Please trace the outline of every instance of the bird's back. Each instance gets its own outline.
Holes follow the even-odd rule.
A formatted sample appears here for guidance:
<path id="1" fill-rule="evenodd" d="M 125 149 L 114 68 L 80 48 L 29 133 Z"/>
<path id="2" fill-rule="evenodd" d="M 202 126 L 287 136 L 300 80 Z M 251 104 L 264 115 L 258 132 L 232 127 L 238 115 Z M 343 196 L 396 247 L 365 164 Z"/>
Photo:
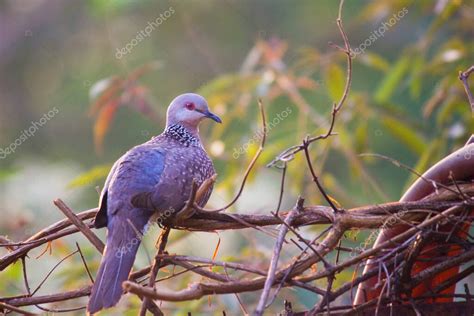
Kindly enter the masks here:
<path id="1" fill-rule="evenodd" d="M 183 207 L 190 194 L 193 180 L 199 185 L 205 180 L 211 177 L 215 172 L 212 162 L 198 139 L 191 135 L 175 133 L 175 129 L 171 128 L 147 142 L 131 149 L 116 162 L 109 175 L 107 186 L 104 190 L 107 194 L 107 216 L 114 215 L 122 209 L 147 208 L 150 212 L 150 205 L 154 211 L 161 212 L 171 209 L 178 210 Z M 140 202 L 140 195 L 145 196 L 147 193 L 150 200 L 148 206 Z M 199 204 L 206 204 L 211 190 Z"/>
<path id="2" fill-rule="evenodd" d="M 142 145 L 150 150 L 157 151 L 164 154 L 163 168 L 159 176 L 159 180 L 155 184 L 148 192 L 151 193 L 150 198 L 155 210 L 159 213 L 169 210 L 179 211 L 184 205 L 189 198 L 193 180 L 199 186 L 207 179 L 214 175 L 215 171 L 212 162 L 206 152 L 197 138 L 191 139 L 189 135 L 184 136 L 172 134 L 173 130 L 167 129 L 164 133 L 154 138 L 148 142 Z M 197 203 L 204 205 L 209 197 L 212 187 L 203 199 Z M 134 201 L 137 201 L 137 195 L 134 195 Z M 134 204 L 139 206 L 139 202 Z"/>

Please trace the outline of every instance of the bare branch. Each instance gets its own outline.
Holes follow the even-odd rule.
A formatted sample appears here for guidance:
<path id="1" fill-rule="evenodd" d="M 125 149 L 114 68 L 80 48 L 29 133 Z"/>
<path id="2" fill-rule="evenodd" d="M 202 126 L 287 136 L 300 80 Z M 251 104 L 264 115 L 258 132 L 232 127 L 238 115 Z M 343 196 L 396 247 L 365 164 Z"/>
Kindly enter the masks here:
<path id="1" fill-rule="evenodd" d="M 471 111 L 474 116 L 474 98 L 470 89 L 468 81 L 469 77 L 472 72 L 474 72 L 474 64 L 465 71 L 460 71 L 459 74 L 459 79 L 461 80 L 467 96 L 471 107 Z"/>
<path id="2" fill-rule="evenodd" d="M 83 223 L 65 203 L 60 199 L 55 199 L 54 203 L 72 223 L 81 231 L 84 235 L 94 246 L 102 254 L 105 246 L 101 240 L 96 236 L 88 226 Z"/>
<path id="3" fill-rule="evenodd" d="M 259 302 L 255 311 L 255 315 L 259 316 L 263 315 L 264 310 L 267 306 L 267 300 L 275 280 L 275 275 L 281 250 L 283 245 L 283 242 L 288 231 L 288 226 L 291 226 L 292 221 L 296 214 L 302 210 L 304 201 L 301 197 L 299 197 L 296 205 L 286 218 L 284 223 L 287 225 L 282 225 L 276 242 L 274 248 L 273 254 L 271 260 L 268 270 L 267 278 L 265 282 L 263 291 L 260 297 Z"/>

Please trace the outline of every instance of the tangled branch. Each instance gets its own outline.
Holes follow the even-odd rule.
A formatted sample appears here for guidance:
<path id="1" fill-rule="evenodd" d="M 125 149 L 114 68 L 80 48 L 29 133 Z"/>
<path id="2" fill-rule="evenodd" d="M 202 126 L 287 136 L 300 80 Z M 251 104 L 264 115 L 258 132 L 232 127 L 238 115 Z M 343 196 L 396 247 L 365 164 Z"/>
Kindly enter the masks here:
<path id="1" fill-rule="evenodd" d="M 175 224 L 174 229 L 198 231 L 207 231 L 237 229 L 251 229 L 242 222 L 260 227 L 278 225 L 284 220 L 294 231 L 306 226 L 331 225 L 321 242 L 314 240 L 310 243 L 315 252 L 305 252 L 294 261 L 272 273 L 273 277 L 272 286 L 280 285 L 283 287 L 294 286 L 303 288 L 325 298 L 329 302 L 349 291 L 359 283 L 378 272 L 355 279 L 337 289 L 323 289 L 310 285 L 312 281 L 323 278 L 334 277 L 348 267 L 360 265 L 365 260 L 381 254 L 388 244 L 397 246 L 396 250 L 382 258 L 386 265 L 392 265 L 409 250 L 408 243 L 397 244 L 398 240 L 402 240 L 421 231 L 434 231 L 436 225 L 444 221 L 459 221 L 463 210 L 474 205 L 474 184 L 463 184 L 458 186 L 467 200 L 459 199 L 459 195 L 449 190 L 441 190 L 420 201 L 414 202 L 395 202 L 349 209 L 341 213 L 334 213 L 330 207 L 320 206 L 301 206 L 298 212 L 291 210 L 279 212 L 278 218 L 272 215 L 226 214 L 196 210 L 194 215 Z M 124 282 L 124 288 L 128 291 L 149 299 L 169 301 L 183 301 L 200 298 L 207 295 L 248 292 L 263 289 L 267 280 L 267 272 L 248 263 L 234 262 L 223 262 L 202 258 L 166 254 L 161 251 L 157 255 L 153 266 L 132 273 L 128 282 Z M 404 222 L 416 223 L 420 217 L 425 217 L 426 213 L 432 214 L 431 218 L 422 221 L 403 234 L 384 245 L 358 253 L 351 258 L 338 264 L 314 273 L 308 273 L 308 268 L 321 261 L 319 256 L 324 256 L 336 249 L 344 233 L 354 229 L 371 229 L 383 227 L 388 221 L 393 225 Z M 70 219 L 64 219 L 44 229 L 22 243 L 2 243 L 0 246 L 14 249 L 0 259 L 0 268 L 3 270 L 16 261 L 23 258 L 31 250 L 68 235 L 74 234 L 80 231 Z M 157 269 L 166 266 L 176 266 L 184 268 L 186 273 L 194 273 L 208 277 L 211 281 L 191 284 L 187 289 L 172 291 L 161 288 L 154 289 L 149 279 L 147 286 L 142 286 L 138 281 L 152 271 L 155 279 Z M 24 295 L 0 298 L 4 306 L 29 306 L 68 300 L 89 295 L 90 285 L 77 290 L 48 295 Z M 454 264 L 468 262 L 474 258 L 472 244 L 467 244 L 470 250 L 459 256 L 451 264 L 441 263 L 414 277 L 406 287 L 411 288 L 434 274 L 444 271 Z M 220 266 L 245 274 L 246 278 L 231 279 L 226 275 L 205 269 L 197 264 L 211 266 Z M 93 209 L 76 214 L 87 227 L 92 227 L 90 222 L 97 210 Z M 176 273 L 169 278 L 176 277 L 181 274 Z M 470 217 L 461 220 L 472 220 Z"/>

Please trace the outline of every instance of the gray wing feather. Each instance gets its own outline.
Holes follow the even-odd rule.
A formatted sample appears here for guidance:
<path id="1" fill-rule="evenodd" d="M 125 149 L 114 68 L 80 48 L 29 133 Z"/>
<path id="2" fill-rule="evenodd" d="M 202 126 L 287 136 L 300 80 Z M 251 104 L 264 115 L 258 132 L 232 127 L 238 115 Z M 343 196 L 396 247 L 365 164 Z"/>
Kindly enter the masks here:
<path id="1" fill-rule="evenodd" d="M 108 187 L 111 180 L 119 163 L 120 159 L 114 163 L 106 179 L 103 189 L 102 189 L 100 198 L 99 203 L 99 209 L 96 215 L 94 220 L 94 224 L 95 228 L 99 228 L 106 227 L 107 225 L 107 209 L 108 191 Z"/>
<path id="2" fill-rule="evenodd" d="M 115 163 L 108 175 L 101 193 L 98 212 L 95 218 L 94 225 L 97 229 L 108 225 L 108 216 L 113 213 L 119 210 L 116 207 L 110 208 L 109 202 L 110 191 L 112 190 L 114 195 L 133 195 L 133 192 L 140 192 L 152 190 L 154 186 L 158 183 L 164 167 L 165 154 L 160 150 L 148 145 L 140 145 L 130 150 Z M 134 181 L 127 181 L 132 179 Z"/>

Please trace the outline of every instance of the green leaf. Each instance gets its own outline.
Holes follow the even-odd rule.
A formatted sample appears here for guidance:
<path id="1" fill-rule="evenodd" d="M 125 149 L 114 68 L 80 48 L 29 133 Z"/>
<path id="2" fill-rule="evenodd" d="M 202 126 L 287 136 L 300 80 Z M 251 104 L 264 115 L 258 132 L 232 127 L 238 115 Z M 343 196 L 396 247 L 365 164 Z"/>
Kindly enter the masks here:
<path id="1" fill-rule="evenodd" d="M 463 1 L 448 1 L 441 12 L 438 13 L 436 17 L 431 24 L 428 31 L 425 36 L 428 37 L 432 34 L 436 33 L 439 29 L 441 27 L 445 25 L 446 21 L 454 15 L 459 9 L 459 8 L 463 3 Z"/>
<path id="2" fill-rule="evenodd" d="M 440 139 L 439 139 L 432 142 L 428 147 L 422 154 L 419 159 L 414 168 L 417 172 L 422 173 L 426 171 L 430 167 L 432 163 L 436 162 L 438 159 L 439 150 L 444 142 Z M 419 177 L 413 173 L 409 178 L 405 186 L 405 190 Z"/>
<path id="3" fill-rule="evenodd" d="M 381 71 L 386 72 L 390 69 L 390 65 L 384 58 L 379 55 L 375 53 L 366 51 L 365 53 L 360 56 L 360 62 L 370 67 Z"/>
<path id="4" fill-rule="evenodd" d="M 112 12 L 119 12 L 124 10 L 134 5 L 136 5 L 133 1 L 127 0 L 104 1 L 100 0 L 90 0 L 88 1 L 90 10 L 94 13 L 98 15 L 110 14 Z"/>
<path id="5" fill-rule="evenodd" d="M 386 129 L 390 133 L 403 143 L 415 154 L 420 155 L 425 152 L 427 146 L 425 140 L 414 130 L 403 122 L 390 117 L 386 116 L 382 118 L 381 123 Z"/>
<path id="6" fill-rule="evenodd" d="M 355 148 L 356 152 L 362 152 L 367 151 L 368 147 L 368 125 L 366 121 L 360 123 L 355 131 L 354 138 L 355 136 Z"/>
<path id="7" fill-rule="evenodd" d="M 343 93 L 344 89 L 345 79 L 345 75 L 342 69 L 336 64 L 332 64 L 327 67 L 324 75 L 327 88 L 329 94 L 332 100 L 336 100 L 340 99 Z"/>
<path id="8" fill-rule="evenodd" d="M 22 265 L 20 259 L 13 264 L 9 265 L 8 267 L 3 273 L 2 279 L 5 278 L 5 279 L 16 280 L 18 281 L 21 280 L 22 276 Z"/>
<path id="9" fill-rule="evenodd" d="M 456 117 L 455 114 L 456 112 L 463 113 L 462 109 L 467 109 L 468 107 L 464 104 L 460 102 L 456 98 L 452 97 L 448 97 L 448 98 L 441 106 L 436 118 L 436 122 L 437 126 L 444 126 L 450 122 Z"/>
<path id="10" fill-rule="evenodd" d="M 258 84 L 260 79 L 256 76 L 246 76 L 231 74 L 224 74 L 211 81 L 205 85 L 196 92 L 206 97 L 210 103 L 227 101 L 235 95 L 233 94 L 239 93 L 243 91 L 250 91 L 254 89 Z"/>
<path id="11" fill-rule="evenodd" d="M 5 181 L 12 176 L 16 174 L 19 170 L 18 168 L 14 168 L 10 169 L 5 169 L 1 170 L 0 168 L 0 182 Z"/>
<path id="12" fill-rule="evenodd" d="M 385 103 L 391 98 L 395 91 L 400 85 L 400 83 L 409 68 L 410 62 L 410 56 L 406 55 L 400 58 L 397 62 L 390 70 L 387 75 L 377 89 L 374 96 L 374 100 L 379 103 Z"/>
<path id="13" fill-rule="evenodd" d="M 410 93 L 413 98 L 418 99 L 419 99 L 421 93 L 422 83 L 422 70 L 425 64 L 425 60 L 424 56 L 420 55 L 417 55 L 413 63 L 413 66 L 411 72 Z"/>
<path id="14" fill-rule="evenodd" d="M 67 187 L 70 188 L 75 188 L 85 186 L 94 183 L 107 177 L 112 165 L 110 164 L 107 164 L 103 165 L 97 166 L 81 174 L 70 182 Z"/>

